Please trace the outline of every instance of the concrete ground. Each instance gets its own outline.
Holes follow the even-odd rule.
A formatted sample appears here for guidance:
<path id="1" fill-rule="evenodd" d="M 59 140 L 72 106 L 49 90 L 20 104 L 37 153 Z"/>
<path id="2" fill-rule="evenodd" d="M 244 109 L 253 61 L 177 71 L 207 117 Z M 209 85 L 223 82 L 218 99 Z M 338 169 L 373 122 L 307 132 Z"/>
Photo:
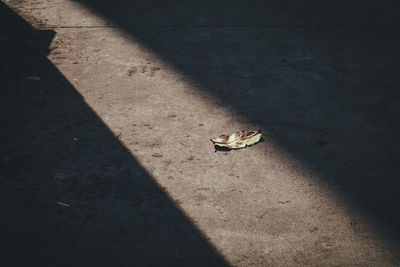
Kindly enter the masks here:
<path id="1" fill-rule="evenodd" d="M 1 181 L 1 266 L 154 266 L 229 266 L 354 265 L 387 266 L 400 265 L 400 179 L 399 103 L 400 21 L 397 1 L 316 1 L 211 1 L 11 0 L 1 0 L 0 7 L 1 146 L 0 153 Z M 242 150 L 214 152 L 210 138 L 244 129 L 263 129 L 264 141 Z M 321 129 L 326 129 L 329 137 L 328 144 L 319 146 L 312 137 Z"/>

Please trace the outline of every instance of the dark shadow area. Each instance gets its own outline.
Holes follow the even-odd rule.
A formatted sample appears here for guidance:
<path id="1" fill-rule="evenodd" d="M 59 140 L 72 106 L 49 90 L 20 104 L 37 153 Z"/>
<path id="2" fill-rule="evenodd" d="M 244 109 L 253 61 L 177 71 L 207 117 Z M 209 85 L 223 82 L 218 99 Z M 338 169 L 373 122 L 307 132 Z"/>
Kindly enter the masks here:
<path id="1" fill-rule="evenodd" d="M 87 105 L 77 91 L 47 59 L 48 47 L 54 35 L 54 31 L 39 31 L 32 28 L 6 6 L 0 2 L 0 70 L 1 84 L 0 89 L 1 126 L 0 169 L 1 251 L 0 266 L 7 266 L 226 266 L 225 261 L 138 163 L 128 152 Z"/>
<path id="2" fill-rule="evenodd" d="M 277 143 L 323 177 L 322 182 L 328 184 L 341 197 L 346 198 L 373 221 L 377 221 L 376 230 L 385 233 L 398 243 L 400 239 L 400 138 L 400 102 L 400 77 L 398 73 L 400 58 L 400 18 L 395 14 L 400 6 L 396 1 L 312 1 L 144 1 L 102 1 L 81 0 L 84 4 L 116 26 L 121 26 L 138 41 L 195 81 L 209 94 L 248 120 L 249 124 L 255 124 L 271 135 Z M 329 129 L 330 142 L 325 146 L 318 146 L 312 138 L 321 127 Z"/>

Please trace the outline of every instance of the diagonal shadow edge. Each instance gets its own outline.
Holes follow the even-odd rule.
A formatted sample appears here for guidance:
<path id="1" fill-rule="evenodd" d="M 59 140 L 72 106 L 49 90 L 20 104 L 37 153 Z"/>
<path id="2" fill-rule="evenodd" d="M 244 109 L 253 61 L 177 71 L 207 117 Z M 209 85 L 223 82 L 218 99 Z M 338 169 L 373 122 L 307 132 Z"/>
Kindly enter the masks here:
<path id="1" fill-rule="evenodd" d="M 78 92 L 46 58 L 49 44 L 54 36 L 54 31 L 36 31 L 4 4 L 0 2 L 1 56 L 0 69 L 2 73 L 1 106 L 1 125 L 6 126 L 1 135 L 1 208 L 3 216 L 0 224 L 2 231 L 1 243 L 4 266 L 38 265 L 43 266 L 128 266 L 173 265 L 228 266 L 227 262 L 181 210 L 115 137 L 84 101 Z"/>
<path id="2" fill-rule="evenodd" d="M 400 239 L 400 217 L 397 175 L 399 171 L 397 151 L 400 145 L 395 136 L 400 132 L 395 122 L 399 115 L 394 106 L 399 103 L 399 95 L 395 88 L 400 81 L 393 75 L 399 52 L 395 46 L 399 39 L 388 40 L 399 30 L 395 26 L 382 29 L 377 21 L 361 28 L 333 27 L 324 33 L 312 27 L 289 29 L 283 38 L 272 29 L 214 29 L 205 25 L 201 28 L 125 27 L 134 25 L 142 20 L 169 22 L 181 19 L 185 21 L 208 19 L 205 11 L 210 10 L 213 17 L 229 17 L 229 10 L 206 8 L 197 14 L 191 8 L 179 7 L 175 13 L 166 14 L 175 8 L 174 3 L 165 3 L 162 8 L 153 9 L 158 2 L 124 2 L 118 5 L 105 1 L 78 1 L 124 31 L 161 58 L 198 83 L 205 92 L 247 119 L 250 124 L 255 124 L 272 133 L 280 146 L 323 177 L 321 182 L 327 184 L 340 197 L 346 199 L 365 215 L 378 232 L 385 234 L 387 240 L 398 246 Z M 323 47 L 314 50 L 322 59 L 314 65 L 307 65 L 308 55 L 302 55 L 293 61 L 282 52 L 280 46 L 286 46 L 288 50 L 292 49 L 288 44 L 299 36 L 303 39 L 303 50 L 311 45 Z M 339 138 L 328 148 L 321 148 L 312 143 L 312 135 L 322 127 L 326 127 Z M 292 81 L 284 81 L 291 75 L 306 75 L 307 79 L 323 79 L 327 82 L 312 84 L 314 95 L 308 98 L 300 95 L 308 89 Z M 301 116 L 304 108 L 320 117 L 303 125 L 295 120 Z M 288 92 L 281 95 L 261 89 L 271 85 Z M 272 58 L 273 67 L 266 67 L 266 61 L 260 60 L 260 55 Z M 364 87 L 365 95 L 355 102 L 354 95 L 360 96 L 356 86 Z M 322 84 L 331 90 L 317 92 L 315 87 Z M 295 10 L 288 10 L 285 19 L 296 14 Z M 246 8 L 253 9 L 246 3 L 241 11 L 246 18 Z M 330 53 L 337 52 L 343 58 L 336 59 Z M 362 127 L 355 129 L 358 125 L 357 117 L 361 117 Z M 246 57 L 262 63 L 259 67 Z M 357 7 L 357 2 L 353 1 L 348 6 Z M 363 9 L 356 14 L 364 18 Z M 240 86 L 250 88 L 246 94 Z M 272 52 L 261 47 L 270 45 Z M 267 34 L 272 34 L 278 39 L 268 38 Z M 377 68 L 361 68 L 369 64 Z M 130 17 L 129 10 L 138 10 Z M 336 13 L 332 13 L 330 19 L 335 20 Z M 317 38 L 308 40 L 307 34 Z M 266 106 L 272 96 L 274 102 Z M 316 13 L 320 11 L 316 8 L 309 11 Z M 254 16 L 258 20 L 262 20 L 262 16 Z M 334 111 L 340 107 L 344 112 Z M 295 89 L 287 90 L 286 85 Z M 331 148 L 340 144 L 339 149 Z M 386 9 L 396 8 L 386 5 Z M 376 55 L 370 59 L 367 55 Z M 381 91 L 376 93 L 377 86 Z M 365 45 L 361 49 L 357 45 Z M 219 70 L 229 68 L 224 72 Z M 232 95 L 226 98 L 228 92 Z"/>

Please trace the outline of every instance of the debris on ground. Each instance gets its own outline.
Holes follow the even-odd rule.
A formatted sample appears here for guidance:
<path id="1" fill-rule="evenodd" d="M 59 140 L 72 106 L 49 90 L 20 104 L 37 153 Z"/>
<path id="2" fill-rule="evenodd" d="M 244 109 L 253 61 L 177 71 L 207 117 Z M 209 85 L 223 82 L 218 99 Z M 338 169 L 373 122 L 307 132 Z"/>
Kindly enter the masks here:
<path id="1" fill-rule="evenodd" d="M 314 137 L 313 137 L 316 144 L 322 146 L 323 146 L 329 143 L 330 141 L 330 139 L 329 134 L 327 129 L 323 128 L 322 129 L 315 133 Z"/>
<path id="2" fill-rule="evenodd" d="M 57 204 L 65 207 L 70 207 L 70 205 L 66 203 L 58 201 Z"/>
<path id="3" fill-rule="evenodd" d="M 23 79 L 23 80 L 28 81 L 39 81 L 41 78 L 37 76 L 29 76 L 24 78 Z"/>
<path id="4" fill-rule="evenodd" d="M 219 148 L 236 149 L 244 148 L 248 146 L 250 146 L 259 142 L 262 135 L 261 129 L 257 130 L 245 130 L 233 133 L 234 134 L 228 135 L 222 135 L 217 138 L 213 139 L 209 139 L 214 143 L 215 149 Z"/>

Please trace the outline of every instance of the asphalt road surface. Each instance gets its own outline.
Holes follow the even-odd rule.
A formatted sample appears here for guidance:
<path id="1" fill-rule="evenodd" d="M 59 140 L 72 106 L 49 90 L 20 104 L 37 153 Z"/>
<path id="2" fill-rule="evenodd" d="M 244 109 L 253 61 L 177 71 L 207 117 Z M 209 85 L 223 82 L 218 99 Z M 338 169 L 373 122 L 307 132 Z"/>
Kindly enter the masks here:
<path id="1" fill-rule="evenodd" d="M 398 1 L 316 1 L 187 1 L 1 0 L 0 5 L 0 192 L 1 266 L 282 266 L 305 265 L 381 266 L 400 265 L 400 91 L 400 22 Z M 209 139 L 241 130 L 260 128 L 263 132 L 263 141 L 246 149 L 215 152 Z"/>

